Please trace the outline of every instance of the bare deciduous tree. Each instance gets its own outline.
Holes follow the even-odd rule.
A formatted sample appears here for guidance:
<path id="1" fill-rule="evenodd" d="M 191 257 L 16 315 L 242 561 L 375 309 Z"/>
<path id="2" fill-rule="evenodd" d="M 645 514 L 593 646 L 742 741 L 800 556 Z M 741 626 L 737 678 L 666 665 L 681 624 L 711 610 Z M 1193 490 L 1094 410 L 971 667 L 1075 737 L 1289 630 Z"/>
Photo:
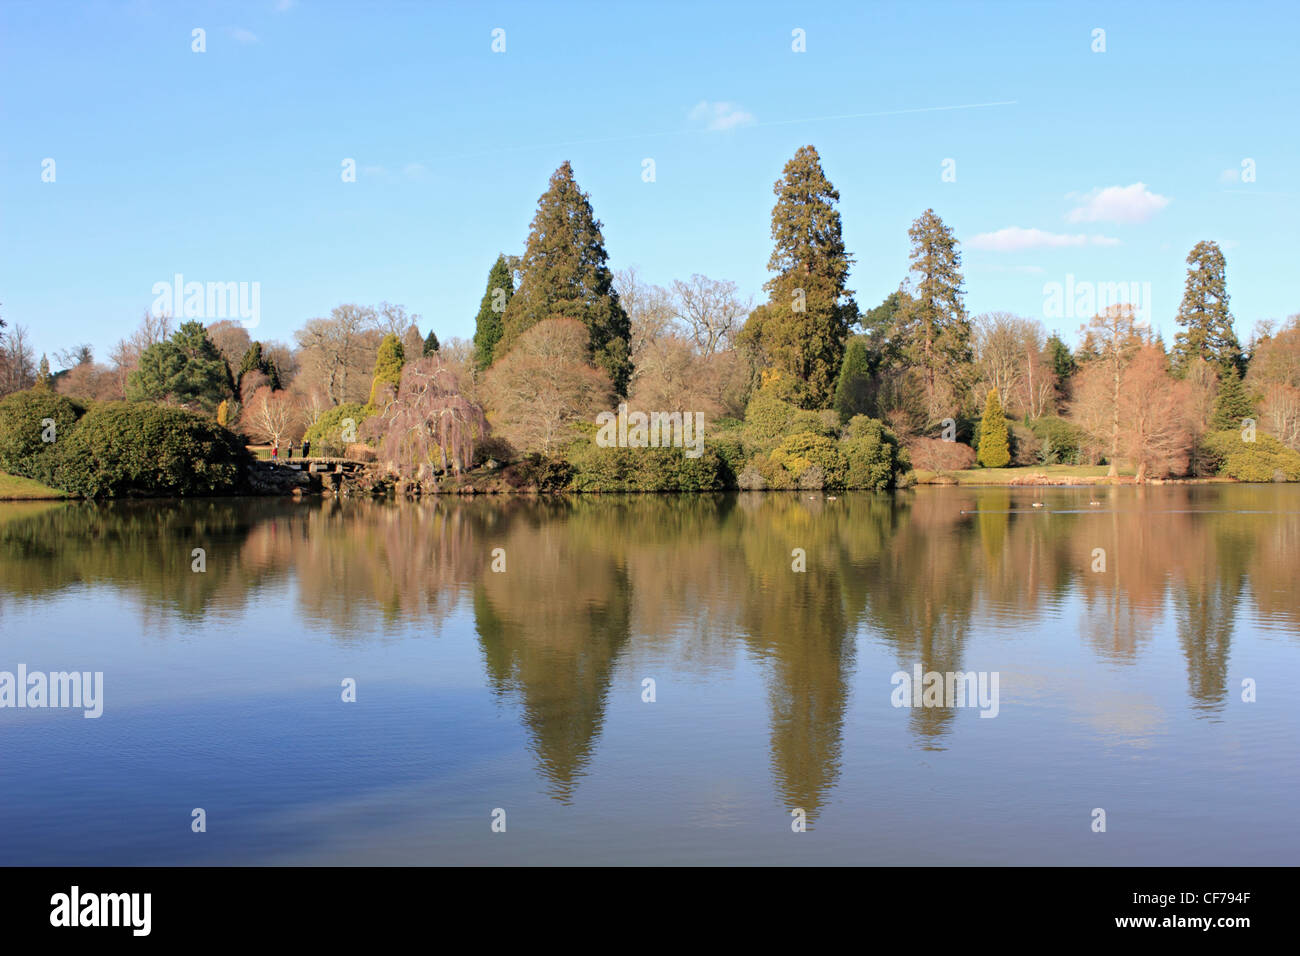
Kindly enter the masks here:
<path id="1" fill-rule="evenodd" d="M 613 395 L 608 376 L 586 364 L 588 333 L 584 326 L 575 320 L 554 319 L 541 322 L 522 334 L 510 351 L 495 363 L 486 375 L 486 391 L 496 430 L 521 451 L 555 452 L 575 435 L 574 423 L 581 420 L 593 421 L 597 412 L 609 408 Z"/>
<path id="2" fill-rule="evenodd" d="M 368 395 L 370 374 L 381 335 L 377 328 L 377 315 L 373 308 L 348 304 L 333 308 L 330 318 L 313 318 L 294 335 L 300 347 L 303 370 L 310 378 L 309 385 L 319 385 L 333 405 L 362 400 Z"/>
<path id="3" fill-rule="evenodd" d="M 296 437 L 302 430 L 301 411 L 296 394 L 285 390 L 273 390 L 264 384 L 254 392 L 244 405 L 240 421 L 245 431 L 255 438 L 277 446 L 292 437 Z"/>
<path id="4" fill-rule="evenodd" d="M 674 280 L 672 296 L 676 318 L 685 325 L 703 355 L 707 357 L 730 346 L 732 337 L 752 309 L 752 299 L 743 301 L 738 297 L 736 283 L 725 280 L 715 280 L 699 274 L 693 274 L 688 281 Z"/>

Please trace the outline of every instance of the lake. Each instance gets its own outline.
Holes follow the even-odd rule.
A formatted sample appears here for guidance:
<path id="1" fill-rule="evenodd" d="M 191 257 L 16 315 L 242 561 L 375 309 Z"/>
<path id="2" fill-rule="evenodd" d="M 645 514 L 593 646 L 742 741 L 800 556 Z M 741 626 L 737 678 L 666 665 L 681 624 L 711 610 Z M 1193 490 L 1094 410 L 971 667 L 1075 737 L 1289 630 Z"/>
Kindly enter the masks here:
<path id="1" fill-rule="evenodd" d="M 1300 598 L 1300 487 L 1208 485 L 1109 488 L 920 488 L 895 494 L 459 498 L 397 502 L 280 499 L 0 504 L 0 672 L 102 672 L 101 716 L 87 719 L 80 707 L 0 707 L 0 864 L 992 864 L 1295 865 L 1300 857 L 1294 814 L 1300 782 Z"/>

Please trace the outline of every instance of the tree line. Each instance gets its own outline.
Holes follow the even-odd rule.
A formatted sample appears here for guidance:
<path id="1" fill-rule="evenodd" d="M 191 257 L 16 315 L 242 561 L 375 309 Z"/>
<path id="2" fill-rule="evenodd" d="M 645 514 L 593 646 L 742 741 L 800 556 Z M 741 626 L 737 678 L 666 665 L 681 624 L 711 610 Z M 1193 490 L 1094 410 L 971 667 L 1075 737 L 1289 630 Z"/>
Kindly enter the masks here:
<path id="1" fill-rule="evenodd" d="M 556 170 L 540 199 L 521 255 L 499 254 L 490 268 L 472 339 L 441 342 L 401 305 L 342 305 L 303 324 L 292 344 L 254 340 L 237 321 L 183 322 L 148 314 L 102 365 L 80 344 L 36 364 L 24 329 L 0 327 L 0 392 L 43 386 L 79 401 L 133 400 L 176 405 L 207 415 L 257 441 L 368 445 L 396 467 L 409 472 L 462 472 L 489 456 L 504 461 L 535 454 L 613 475 L 615 454 L 598 466 L 574 446 L 587 440 L 596 414 L 624 400 L 633 408 L 702 411 L 726 480 L 741 487 L 816 487 L 881 463 L 851 460 L 850 442 L 871 434 L 872 455 L 886 454 L 890 485 L 907 464 L 936 472 L 964 467 L 1066 463 L 1125 465 L 1141 477 L 1229 471 L 1291 475 L 1300 443 L 1300 315 L 1277 327 L 1261 322 L 1244 347 L 1233 328 L 1223 251 L 1212 241 L 1192 248 L 1172 349 L 1126 303 L 1111 304 L 1084 325 L 1074 348 L 1036 319 L 999 311 L 969 317 L 959 241 L 933 208 L 924 210 L 909 227 L 909 269 L 896 290 L 864 312 L 847 286 L 853 259 L 843 241 L 838 192 L 826 175 L 816 148 L 805 145 L 789 160 L 774 186 L 768 278 L 757 306 L 729 281 L 694 275 L 662 287 L 610 268 L 600 222 L 567 161 Z M 1222 433 L 1256 427 L 1246 451 L 1228 444 Z"/>

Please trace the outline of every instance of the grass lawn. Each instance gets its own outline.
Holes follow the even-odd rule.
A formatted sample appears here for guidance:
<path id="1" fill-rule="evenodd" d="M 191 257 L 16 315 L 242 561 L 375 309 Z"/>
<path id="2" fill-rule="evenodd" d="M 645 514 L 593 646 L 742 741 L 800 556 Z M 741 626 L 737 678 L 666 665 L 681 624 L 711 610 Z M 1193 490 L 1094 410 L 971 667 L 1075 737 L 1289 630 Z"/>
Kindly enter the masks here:
<path id="1" fill-rule="evenodd" d="M 46 486 L 34 480 L 0 472 L 0 500 L 21 500 L 56 499 L 69 497 L 66 493 Z"/>
<path id="2" fill-rule="evenodd" d="M 979 468 L 940 472 L 918 470 L 914 472 L 917 484 L 999 485 L 1064 483 L 1069 479 L 1091 482 L 1105 479 L 1108 469 L 1107 465 L 1036 465 L 1004 468 Z M 1134 476 L 1133 470 L 1121 467 L 1119 471 L 1121 478 Z M 1041 480 L 1035 480 L 1035 476 L 1041 476 Z"/>

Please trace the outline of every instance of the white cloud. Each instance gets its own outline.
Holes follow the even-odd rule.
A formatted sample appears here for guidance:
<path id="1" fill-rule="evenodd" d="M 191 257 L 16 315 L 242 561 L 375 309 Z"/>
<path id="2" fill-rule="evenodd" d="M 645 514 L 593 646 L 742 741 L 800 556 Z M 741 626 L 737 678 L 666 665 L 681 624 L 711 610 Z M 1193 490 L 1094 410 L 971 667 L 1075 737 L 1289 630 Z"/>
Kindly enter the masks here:
<path id="1" fill-rule="evenodd" d="M 1065 198 L 1082 200 L 1082 204 L 1069 212 L 1066 218 L 1068 222 L 1094 222 L 1137 223 L 1144 222 L 1170 202 L 1169 198 L 1151 192 L 1144 183 L 1138 182 L 1126 187 L 1116 186 L 1095 189 L 1084 195 L 1070 194 Z"/>
<path id="2" fill-rule="evenodd" d="M 241 27 L 235 27 L 229 29 L 229 35 L 239 43 L 247 45 L 255 44 L 259 42 L 258 36 L 251 31 Z"/>
<path id="3" fill-rule="evenodd" d="M 296 0 L 276 0 L 274 7 L 275 11 L 279 13 L 286 12 L 295 6 Z"/>
<path id="4" fill-rule="evenodd" d="M 1050 233 L 1036 228 L 1025 228 L 1012 226 L 993 232 L 979 234 L 966 241 L 966 247 L 974 249 L 1004 252 L 1043 248 L 1076 247 L 1089 245 L 1100 246 L 1114 246 L 1119 244 L 1119 239 L 1098 235 Z"/>
<path id="5" fill-rule="evenodd" d="M 1219 182 L 1226 185 L 1233 185 L 1241 183 L 1242 172 L 1240 168 L 1229 168 L 1223 170 L 1219 176 Z"/>
<path id="6" fill-rule="evenodd" d="M 756 118 L 735 104 L 727 102 L 712 102 L 701 100 L 689 113 L 690 121 L 697 123 L 704 123 L 709 130 L 722 131 L 753 124 Z"/>

